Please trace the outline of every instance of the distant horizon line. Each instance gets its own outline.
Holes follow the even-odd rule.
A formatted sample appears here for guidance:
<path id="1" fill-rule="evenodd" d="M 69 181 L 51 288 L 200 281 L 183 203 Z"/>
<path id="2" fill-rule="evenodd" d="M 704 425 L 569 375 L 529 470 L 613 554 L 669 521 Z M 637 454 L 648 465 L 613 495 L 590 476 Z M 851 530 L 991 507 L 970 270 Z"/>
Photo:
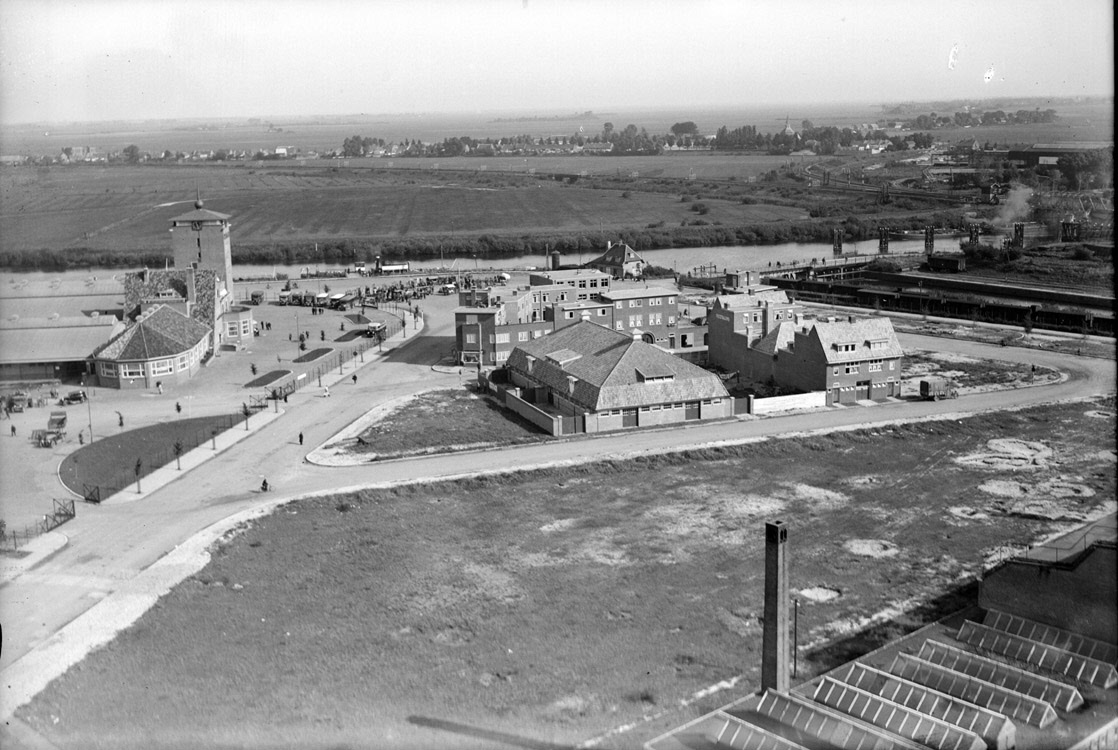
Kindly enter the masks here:
<path id="1" fill-rule="evenodd" d="M 1055 95 L 1002 95 L 983 97 L 932 98 L 926 99 L 794 102 L 764 102 L 684 105 L 654 104 L 610 106 L 600 113 L 593 108 L 501 108 L 474 110 L 462 109 L 380 112 L 312 113 L 308 114 L 276 113 L 200 116 L 135 117 L 110 119 L 30 120 L 0 123 L 0 127 L 26 127 L 111 124 L 122 123 L 200 122 L 215 122 L 259 120 L 299 120 L 391 117 L 460 116 L 512 115 L 537 116 L 545 115 L 558 119 L 571 118 L 588 113 L 603 116 L 612 116 L 617 112 L 679 109 L 699 112 L 723 109 L 778 109 L 843 107 L 847 108 L 864 106 L 879 108 L 894 106 L 912 106 L 959 102 L 1029 101 L 1068 102 L 1114 101 L 1114 92 L 1102 94 Z"/>

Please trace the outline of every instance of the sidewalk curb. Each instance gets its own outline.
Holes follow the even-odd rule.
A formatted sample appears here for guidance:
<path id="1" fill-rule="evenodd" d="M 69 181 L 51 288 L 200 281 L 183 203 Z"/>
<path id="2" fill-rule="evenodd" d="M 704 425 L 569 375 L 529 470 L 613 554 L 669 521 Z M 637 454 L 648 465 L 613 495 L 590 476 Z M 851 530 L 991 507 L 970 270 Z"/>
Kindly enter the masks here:
<path id="1" fill-rule="evenodd" d="M 67 535 L 57 530 L 53 530 L 37 537 L 24 545 L 24 549 L 33 547 L 27 556 L 13 559 L 9 562 L 0 563 L 0 584 L 10 582 L 45 561 L 68 545 L 69 539 Z"/>

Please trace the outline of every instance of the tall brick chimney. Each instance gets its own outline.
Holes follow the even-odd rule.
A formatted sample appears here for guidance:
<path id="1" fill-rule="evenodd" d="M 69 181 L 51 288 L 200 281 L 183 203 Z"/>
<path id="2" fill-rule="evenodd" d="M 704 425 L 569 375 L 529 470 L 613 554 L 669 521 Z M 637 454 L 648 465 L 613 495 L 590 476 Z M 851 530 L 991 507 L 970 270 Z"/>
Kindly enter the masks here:
<path id="1" fill-rule="evenodd" d="M 782 692 L 789 690 L 790 625 L 789 614 L 789 586 L 785 550 L 787 531 L 783 521 L 766 522 L 765 529 L 765 576 L 761 690 L 771 689 Z"/>

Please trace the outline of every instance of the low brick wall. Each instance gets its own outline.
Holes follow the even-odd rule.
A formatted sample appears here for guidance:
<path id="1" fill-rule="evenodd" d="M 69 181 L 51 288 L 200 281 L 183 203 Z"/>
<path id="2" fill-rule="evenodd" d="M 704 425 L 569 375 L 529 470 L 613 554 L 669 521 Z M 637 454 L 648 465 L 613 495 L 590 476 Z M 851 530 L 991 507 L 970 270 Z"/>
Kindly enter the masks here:
<path id="1" fill-rule="evenodd" d="M 815 391 L 807 393 L 773 397 L 754 400 L 752 414 L 761 415 L 792 410 L 819 408 L 826 406 L 827 391 Z"/>
<path id="2" fill-rule="evenodd" d="M 560 417 L 549 414 L 519 397 L 519 389 L 506 389 L 504 393 L 504 402 L 505 406 L 520 416 L 554 436 L 561 434 Z"/>

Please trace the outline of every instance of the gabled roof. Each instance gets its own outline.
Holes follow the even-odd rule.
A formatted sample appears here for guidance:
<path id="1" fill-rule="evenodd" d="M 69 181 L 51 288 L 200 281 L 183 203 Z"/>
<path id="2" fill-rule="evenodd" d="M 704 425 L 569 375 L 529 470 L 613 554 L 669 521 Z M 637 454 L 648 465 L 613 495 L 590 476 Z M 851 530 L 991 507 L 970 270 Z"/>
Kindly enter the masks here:
<path id="1" fill-rule="evenodd" d="M 510 354 L 508 366 L 563 394 L 590 411 L 728 397 L 728 393 L 718 377 L 655 346 L 588 321 L 581 321 L 552 334 L 518 346 Z"/>
<path id="2" fill-rule="evenodd" d="M 752 348 L 756 351 L 771 355 L 782 349 L 786 349 L 795 339 L 795 333 L 800 328 L 792 322 L 786 321 L 779 323 L 765 336 L 756 342 Z"/>
<path id="3" fill-rule="evenodd" d="M 743 294 L 734 294 L 720 295 L 715 298 L 714 307 L 725 309 L 739 309 L 761 307 L 766 302 L 781 304 L 790 304 L 787 294 L 784 290 L 769 286 L 755 286 L 748 289 L 753 290 Z"/>
<path id="4" fill-rule="evenodd" d="M 115 337 L 94 355 L 99 359 L 122 361 L 140 361 L 173 356 L 188 351 L 212 333 L 209 327 L 184 315 L 173 308 L 163 305 L 157 305 L 144 313 L 128 328 Z"/>
<path id="5" fill-rule="evenodd" d="M 808 335 L 818 340 L 828 363 L 838 363 L 870 359 L 886 359 L 903 357 L 903 352 L 890 320 L 886 318 L 845 318 L 838 320 L 816 320 Z M 842 345 L 855 344 L 853 351 L 842 351 Z M 876 349 L 870 348 L 873 342 L 879 342 L 885 346 Z"/>
<path id="6" fill-rule="evenodd" d="M 640 262 L 645 262 L 633 249 L 622 242 L 613 245 L 602 255 L 596 259 L 591 261 L 589 265 L 621 266 L 625 263 Z"/>

